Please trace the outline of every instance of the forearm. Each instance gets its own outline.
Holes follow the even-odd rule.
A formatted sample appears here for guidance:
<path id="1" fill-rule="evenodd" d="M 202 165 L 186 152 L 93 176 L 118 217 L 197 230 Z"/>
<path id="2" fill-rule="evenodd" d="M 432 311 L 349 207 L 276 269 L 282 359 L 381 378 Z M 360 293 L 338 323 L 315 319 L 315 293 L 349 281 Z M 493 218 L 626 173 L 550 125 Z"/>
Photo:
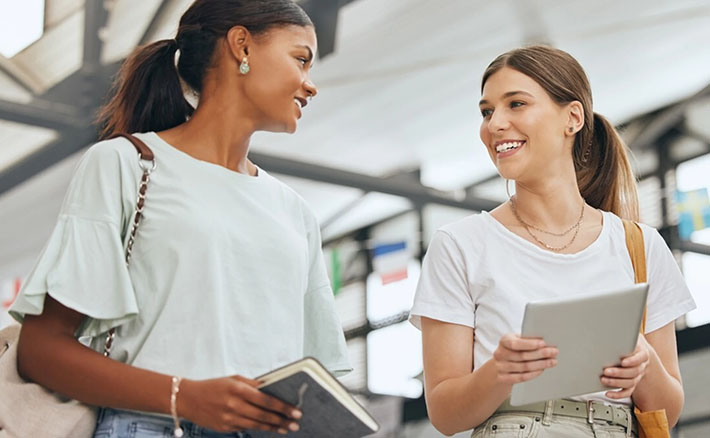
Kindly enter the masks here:
<path id="1" fill-rule="evenodd" d="M 84 346 L 72 338 L 62 334 L 41 333 L 41 340 L 33 333 L 23 333 L 18 350 L 18 369 L 24 378 L 28 379 L 59 393 L 91 405 L 170 414 L 171 377 L 130 366 L 110 359 Z"/>
<path id="2" fill-rule="evenodd" d="M 433 425 L 442 433 L 449 435 L 476 427 L 488 419 L 510 394 L 513 384 L 503 383 L 498 383 L 497 373 L 493 360 L 489 360 L 473 372 L 464 376 L 443 381 L 434 387 L 427 396 L 427 405 L 430 419 Z"/>
<path id="3" fill-rule="evenodd" d="M 683 408 L 684 400 L 684 394 L 681 382 L 680 382 L 667 371 L 657 353 L 651 348 L 649 352 L 650 354 L 649 363 L 644 376 L 637 386 L 632 396 L 635 405 L 642 411 L 649 411 L 665 409 L 671 427 L 676 424 Z"/>

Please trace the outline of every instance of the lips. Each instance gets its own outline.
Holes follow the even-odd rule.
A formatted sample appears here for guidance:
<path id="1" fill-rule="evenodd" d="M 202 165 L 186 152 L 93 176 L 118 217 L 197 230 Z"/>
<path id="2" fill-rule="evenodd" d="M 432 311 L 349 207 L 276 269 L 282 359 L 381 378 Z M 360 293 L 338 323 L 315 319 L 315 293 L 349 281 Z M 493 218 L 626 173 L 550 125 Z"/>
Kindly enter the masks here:
<path id="1" fill-rule="evenodd" d="M 526 141 L 514 140 L 505 140 L 496 144 L 496 152 L 501 153 L 507 152 L 513 150 L 518 149 L 524 145 Z"/>

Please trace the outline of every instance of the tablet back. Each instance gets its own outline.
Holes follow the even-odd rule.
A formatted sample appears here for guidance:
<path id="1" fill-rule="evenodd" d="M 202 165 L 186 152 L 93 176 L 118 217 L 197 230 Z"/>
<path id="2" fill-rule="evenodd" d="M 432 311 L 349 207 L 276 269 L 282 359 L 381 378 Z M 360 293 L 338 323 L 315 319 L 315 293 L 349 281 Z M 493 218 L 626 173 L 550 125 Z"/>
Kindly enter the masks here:
<path id="1" fill-rule="evenodd" d="M 635 348 L 646 302 L 648 286 L 645 282 L 611 292 L 581 295 L 565 298 L 527 303 L 521 333 L 523 337 L 542 337 L 547 344 L 558 347 L 557 366 L 546 370 L 539 376 L 529 381 L 515 384 L 511 396 L 511 404 L 517 406 L 536 402 L 569 397 L 607 390 L 599 380 L 604 368 L 618 364 L 621 357 L 630 354 Z"/>

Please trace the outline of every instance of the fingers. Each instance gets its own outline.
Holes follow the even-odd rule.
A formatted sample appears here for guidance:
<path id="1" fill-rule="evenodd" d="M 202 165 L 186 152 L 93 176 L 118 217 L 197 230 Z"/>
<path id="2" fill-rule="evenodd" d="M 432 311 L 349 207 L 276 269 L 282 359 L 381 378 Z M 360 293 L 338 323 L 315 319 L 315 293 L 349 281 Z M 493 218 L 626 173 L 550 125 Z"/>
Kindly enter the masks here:
<path id="1" fill-rule="evenodd" d="M 276 413 L 262 409 L 248 403 L 243 403 L 245 404 L 238 409 L 241 416 L 249 420 L 269 426 L 271 430 L 284 431 L 290 431 L 294 432 L 299 430 L 299 426 L 296 422 Z"/>
<path id="2" fill-rule="evenodd" d="M 628 368 L 616 367 L 606 368 L 602 376 L 604 378 L 631 379 L 642 376 L 645 371 L 646 365 L 647 364 L 643 363 L 637 366 Z"/>
<path id="3" fill-rule="evenodd" d="M 233 375 L 235 376 L 231 376 L 237 381 L 245 383 L 251 386 L 256 388 L 260 386 L 262 382 L 258 380 L 250 379 L 240 375 Z"/>
<path id="4" fill-rule="evenodd" d="M 621 366 L 625 368 L 637 366 L 649 362 L 649 355 L 647 350 L 642 349 L 633 353 L 633 354 L 622 359 Z"/>
<path id="5" fill-rule="evenodd" d="M 546 346 L 543 340 L 538 338 L 523 338 L 514 334 L 506 334 L 500 339 L 499 345 L 509 350 L 516 351 L 532 351 L 537 350 Z"/>
<path id="6" fill-rule="evenodd" d="M 628 388 L 617 391 L 607 391 L 605 394 L 608 398 L 616 400 L 627 398 L 631 396 L 635 388 L 636 387 L 632 388 Z"/>
<path id="7" fill-rule="evenodd" d="M 271 411 L 289 419 L 296 420 L 300 419 L 302 415 L 301 411 L 294 406 L 287 404 L 276 398 L 268 395 L 262 392 L 250 385 L 246 384 L 240 384 L 235 387 L 235 395 L 245 400 L 259 408 Z"/>
<path id="8" fill-rule="evenodd" d="M 542 339 L 536 338 L 523 338 L 515 334 L 507 334 L 502 337 L 497 348 L 493 354 L 499 381 L 505 383 L 518 383 L 532 379 L 538 376 L 546 369 L 556 366 L 558 350 L 554 347 L 546 345 Z"/>
<path id="9" fill-rule="evenodd" d="M 498 369 L 506 373 L 525 373 L 537 371 L 542 371 L 548 368 L 551 368 L 557 365 L 557 359 L 545 359 L 541 360 L 520 362 L 500 362 Z"/>

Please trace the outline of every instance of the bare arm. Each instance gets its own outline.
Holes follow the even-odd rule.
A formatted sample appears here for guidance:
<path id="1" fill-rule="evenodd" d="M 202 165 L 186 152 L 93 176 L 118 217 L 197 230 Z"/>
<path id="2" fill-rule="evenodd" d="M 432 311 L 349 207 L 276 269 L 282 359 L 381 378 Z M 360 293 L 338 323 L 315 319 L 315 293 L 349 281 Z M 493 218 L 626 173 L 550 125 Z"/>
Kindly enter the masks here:
<path id="1" fill-rule="evenodd" d="M 665 409 L 671 428 L 677 423 L 684 404 L 684 397 L 678 361 L 674 322 L 669 324 L 655 331 L 639 337 L 638 346 L 632 355 L 623 359 L 620 367 L 616 367 L 605 370 L 603 383 L 609 386 L 620 387 L 621 391 L 613 391 L 606 394 L 611 398 L 621 398 L 631 396 L 636 406 L 642 411 L 649 411 Z"/>
<path id="2" fill-rule="evenodd" d="M 509 395 L 513 384 L 534 378 L 540 375 L 544 369 L 555 365 L 556 349 L 544 346 L 540 339 L 521 338 L 515 335 L 506 335 L 502 338 L 493 358 L 477 369 L 473 370 L 473 349 L 475 332 L 472 328 L 422 317 L 422 330 L 425 385 L 427 406 L 431 422 L 442 434 L 449 435 L 476 427 L 490 417 Z"/>
<path id="3" fill-rule="evenodd" d="M 84 346 L 74 339 L 74 334 L 85 316 L 64 306 L 47 295 L 43 314 L 38 316 L 27 316 L 22 327 L 18 347 L 18 369 L 23 378 L 40 384 L 52 390 L 91 405 L 159 413 L 170 414 L 171 376 L 136 368 L 110 359 Z M 178 397 L 178 413 L 183 417 L 205 427 L 221 431 L 232 431 L 246 429 L 255 429 L 285 432 L 301 414 L 294 414 L 295 408 L 266 395 L 256 389 L 258 382 L 239 376 L 200 381 L 183 380 Z"/>

